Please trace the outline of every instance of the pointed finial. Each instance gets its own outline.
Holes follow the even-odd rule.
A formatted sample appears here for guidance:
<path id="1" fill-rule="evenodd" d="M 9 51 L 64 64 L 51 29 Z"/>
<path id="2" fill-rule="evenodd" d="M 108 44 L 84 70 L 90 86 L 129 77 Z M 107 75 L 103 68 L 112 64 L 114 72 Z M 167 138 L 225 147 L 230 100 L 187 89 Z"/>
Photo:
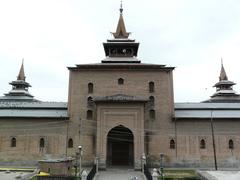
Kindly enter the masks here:
<path id="1" fill-rule="evenodd" d="M 121 0 L 120 9 L 120 15 L 117 27 L 116 32 L 111 33 L 113 34 L 114 38 L 128 38 L 128 37 L 130 33 L 126 31 L 125 25 L 124 22 L 122 13 L 123 11 L 122 5 L 122 1 Z"/>
<path id="2" fill-rule="evenodd" d="M 226 80 L 228 80 L 228 78 L 225 71 L 223 64 L 223 60 L 221 57 L 221 70 L 219 78 L 219 81 Z"/>
<path id="3" fill-rule="evenodd" d="M 22 63 L 19 73 L 17 77 L 17 80 L 21 80 L 25 81 L 25 77 L 24 68 L 24 59 L 22 59 Z"/>
<path id="4" fill-rule="evenodd" d="M 119 11 L 120 9 L 120 13 L 121 15 L 123 11 L 122 4 L 122 0 L 121 1 L 120 7 Z"/>

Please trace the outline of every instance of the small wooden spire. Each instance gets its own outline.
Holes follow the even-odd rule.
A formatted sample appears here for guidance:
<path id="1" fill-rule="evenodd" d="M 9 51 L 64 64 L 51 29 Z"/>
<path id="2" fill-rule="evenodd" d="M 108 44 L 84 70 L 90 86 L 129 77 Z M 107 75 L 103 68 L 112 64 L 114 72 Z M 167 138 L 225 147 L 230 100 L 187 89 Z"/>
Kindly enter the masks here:
<path id="1" fill-rule="evenodd" d="M 122 13 L 123 11 L 122 5 L 122 1 L 121 0 L 120 10 L 119 8 L 120 12 L 120 15 L 117 27 L 116 32 L 114 32 L 112 33 L 115 39 L 116 38 L 128 38 L 128 37 L 130 33 L 126 31 L 125 25 Z"/>
<path id="2" fill-rule="evenodd" d="M 228 80 L 228 78 L 225 71 L 223 64 L 223 61 L 221 57 L 221 69 L 219 79 L 219 81 Z"/>
<path id="3" fill-rule="evenodd" d="M 25 81 L 26 76 L 25 78 L 24 67 L 24 59 L 22 59 L 22 63 L 18 76 L 17 75 L 17 80 L 20 80 Z"/>

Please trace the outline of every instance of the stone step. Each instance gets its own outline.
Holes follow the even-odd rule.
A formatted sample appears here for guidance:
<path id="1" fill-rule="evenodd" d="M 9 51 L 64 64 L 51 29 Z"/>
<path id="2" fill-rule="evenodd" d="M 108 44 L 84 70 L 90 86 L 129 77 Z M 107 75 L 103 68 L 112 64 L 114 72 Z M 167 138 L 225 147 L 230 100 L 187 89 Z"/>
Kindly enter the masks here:
<path id="1" fill-rule="evenodd" d="M 145 180 L 145 177 L 143 173 L 139 171 L 135 171 L 132 169 L 108 169 L 105 171 L 99 171 L 95 178 L 95 180 Z"/>

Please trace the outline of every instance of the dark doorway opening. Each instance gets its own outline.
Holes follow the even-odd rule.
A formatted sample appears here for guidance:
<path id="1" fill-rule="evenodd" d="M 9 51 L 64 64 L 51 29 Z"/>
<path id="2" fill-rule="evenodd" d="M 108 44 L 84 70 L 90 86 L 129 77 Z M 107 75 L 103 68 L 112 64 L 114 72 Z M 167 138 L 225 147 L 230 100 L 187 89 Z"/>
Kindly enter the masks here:
<path id="1" fill-rule="evenodd" d="M 127 128 L 121 125 L 110 130 L 107 137 L 107 162 L 108 166 L 133 166 L 134 157 L 133 133 Z"/>

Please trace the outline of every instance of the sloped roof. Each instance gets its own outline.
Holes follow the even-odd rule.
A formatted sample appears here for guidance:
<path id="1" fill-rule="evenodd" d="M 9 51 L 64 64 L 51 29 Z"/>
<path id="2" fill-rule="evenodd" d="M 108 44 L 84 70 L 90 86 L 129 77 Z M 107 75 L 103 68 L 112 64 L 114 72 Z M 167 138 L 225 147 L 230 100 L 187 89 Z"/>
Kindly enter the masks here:
<path id="1" fill-rule="evenodd" d="M 32 102 L 22 101 L 18 101 L 20 102 L 14 101 L 0 101 L 0 118 L 6 117 L 23 118 L 23 117 L 28 118 L 51 118 L 66 119 L 68 118 L 67 107 L 67 103 L 63 102 L 39 102 L 41 101 L 36 102 L 30 101 Z"/>
<path id="2" fill-rule="evenodd" d="M 225 119 L 240 119 L 240 103 L 175 103 L 175 118 L 178 119 L 208 119 L 212 118 Z"/>

